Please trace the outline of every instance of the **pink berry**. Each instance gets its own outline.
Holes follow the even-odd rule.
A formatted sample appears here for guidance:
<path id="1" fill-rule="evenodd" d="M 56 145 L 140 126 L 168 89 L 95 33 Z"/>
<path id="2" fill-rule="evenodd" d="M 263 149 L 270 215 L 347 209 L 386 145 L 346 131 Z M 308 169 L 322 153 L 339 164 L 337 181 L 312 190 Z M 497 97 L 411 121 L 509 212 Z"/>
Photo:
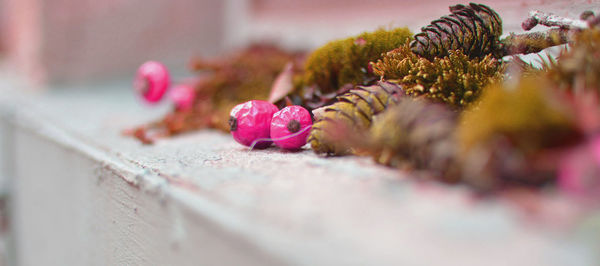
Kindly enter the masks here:
<path id="1" fill-rule="evenodd" d="M 188 110 L 192 108 L 195 98 L 196 94 L 195 90 L 192 86 L 185 84 L 181 84 L 171 88 L 169 94 L 170 99 L 174 102 L 175 105 L 178 110 Z"/>
<path id="2" fill-rule="evenodd" d="M 312 119 L 310 113 L 304 108 L 300 106 L 288 106 L 274 114 L 271 122 L 270 133 L 271 137 L 277 146 L 284 149 L 293 150 L 299 149 L 306 144 L 307 138 L 310 132 L 309 128 L 312 124 Z"/>
<path id="3" fill-rule="evenodd" d="M 251 146 L 255 140 L 269 138 L 271 121 L 273 114 L 277 112 L 278 108 L 274 105 L 266 101 L 256 100 L 252 100 L 238 105 L 233 108 L 230 114 L 229 124 L 231 133 L 235 140 L 239 143 L 246 146 Z M 254 148 L 265 148 L 271 145 L 272 141 L 261 141 L 256 144 Z"/>
<path id="4" fill-rule="evenodd" d="M 169 74 L 167 68 L 161 63 L 154 61 L 148 61 L 141 65 L 138 69 L 136 77 L 134 81 L 134 87 L 137 92 L 142 95 L 145 100 L 151 103 L 158 102 L 163 96 L 169 85 Z"/>

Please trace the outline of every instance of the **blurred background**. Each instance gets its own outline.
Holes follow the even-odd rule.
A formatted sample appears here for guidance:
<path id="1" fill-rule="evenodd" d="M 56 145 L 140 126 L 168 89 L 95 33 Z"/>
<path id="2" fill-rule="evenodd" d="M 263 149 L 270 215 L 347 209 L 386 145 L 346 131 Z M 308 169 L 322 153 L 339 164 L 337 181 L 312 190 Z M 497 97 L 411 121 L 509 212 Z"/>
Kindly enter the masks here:
<path id="1" fill-rule="evenodd" d="M 443 0 L 418 1 L 394 0 L 307 0 L 303 1 L 285 0 L 179 0 L 175 1 L 153 0 L 0 0 L 0 50 L 4 59 L 36 85 L 69 83 L 131 77 L 136 67 L 142 62 L 151 59 L 163 61 L 171 68 L 184 69 L 191 56 L 213 57 L 254 41 L 271 41 L 291 49 L 311 49 L 334 39 L 381 27 L 408 26 L 414 31 L 447 12 L 447 7 L 458 2 Z M 577 16 L 581 9 L 594 5 L 598 1 L 562 1 L 522 0 L 518 1 L 480 1 L 495 8 L 504 19 L 504 32 L 519 31 L 520 24 L 531 8 L 541 8 L 568 16 Z"/>

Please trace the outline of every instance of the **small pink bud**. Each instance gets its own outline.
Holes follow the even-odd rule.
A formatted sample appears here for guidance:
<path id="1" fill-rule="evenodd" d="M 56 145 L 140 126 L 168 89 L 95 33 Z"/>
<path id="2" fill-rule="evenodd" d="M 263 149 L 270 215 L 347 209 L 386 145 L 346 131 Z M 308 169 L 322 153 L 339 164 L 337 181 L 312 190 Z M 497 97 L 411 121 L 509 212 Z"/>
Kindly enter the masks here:
<path id="1" fill-rule="evenodd" d="M 181 110 L 188 110 L 192 108 L 195 99 L 196 93 L 195 89 L 191 86 L 186 84 L 181 84 L 171 88 L 169 94 L 170 99 L 175 103 L 176 109 Z"/>
<path id="2" fill-rule="evenodd" d="M 278 108 L 274 105 L 266 101 L 256 100 L 252 100 L 238 105 L 233 108 L 230 114 L 229 124 L 231 133 L 234 139 L 239 143 L 246 146 L 251 146 L 255 140 L 269 139 L 271 121 L 273 114 L 277 112 Z M 265 148 L 271 145 L 272 141 L 261 141 L 256 143 L 255 148 Z"/>
<path id="3" fill-rule="evenodd" d="M 141 65 L 138 69 L 134 82 L 134 88 L 145 100 L 151 103 L 158 102 L 163 96 L 169 85 L 169 74 L 167 68 L 161 63 L 154 61 L 148 61 Z"/>
<path id="4" fill-rule="evenodd" d="M 274 114 L 271 122 L 270 133 L 271 137 L 277 146 L 284 149 L 293 150 L 299 149 L 306 144 L 307 138 L 310 132 L 310 128 L 312 124 L 312 119 L 309 112 L 304 108 L 300 106 L 288 106 Z"/>
<path id="5" fill-rule="evenodd" d="M 367 41 L 364 38 L 360 37 L 361 38 L 357 38 L 354 42 L 355 45 L 362 46 L 366 45 Z"/>

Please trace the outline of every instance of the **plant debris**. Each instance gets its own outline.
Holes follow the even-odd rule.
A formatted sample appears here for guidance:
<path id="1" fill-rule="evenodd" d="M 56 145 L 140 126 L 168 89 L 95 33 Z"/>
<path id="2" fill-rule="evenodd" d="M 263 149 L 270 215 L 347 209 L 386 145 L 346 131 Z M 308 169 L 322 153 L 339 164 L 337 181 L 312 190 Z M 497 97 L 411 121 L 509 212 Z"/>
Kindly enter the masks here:
<path id="1" fill-rule="evenodd" d="M 166 136 L 171 136 L 179 133 L 206 128 L 215 128 L 225 131 L 229 130 L 228 120 L 230 110 L 237 104 L 254 99 L 265 100 L 269 97 L 270 89 L 272 84 L 282 69 L 290 62 L 302 61 L 303 53 L 293 53 L 287 52 L 275 46 L 262 44 L 256 44 L 229 56 L 212 60 L 195 59 L 191 62 L 192 69 L 198 73 L 198 78 L 192 81 L 192 85 L 195 89 L 195 97 L 193 106 L 185 110 L 175 108 L 161 120 L 132 129 L 134 136 L 145 143 L 151 143 L 154 139 Z"/>

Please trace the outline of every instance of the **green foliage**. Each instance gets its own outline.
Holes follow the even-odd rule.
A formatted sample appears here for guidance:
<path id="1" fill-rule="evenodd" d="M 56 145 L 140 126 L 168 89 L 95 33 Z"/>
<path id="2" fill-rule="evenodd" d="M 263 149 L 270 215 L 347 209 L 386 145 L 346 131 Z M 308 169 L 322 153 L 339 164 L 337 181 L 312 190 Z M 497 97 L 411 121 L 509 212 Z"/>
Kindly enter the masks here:
<path id="1" fill-rule="evenodd" d="M 381 59 L 372 65 L 374 73 L 378 75 L 383 79 L 392 81 L 402 85 L 407 94 L 414 96 L 424 96 L 433 100 L 450 104 L 455 107 L 462 107 L 476 100 L 480 94 L 483 87 L 491 83 L 502 79 L 505 67 L 501 62 L 489 55 L 482 58 L 471 59 L 459 50 L 450 51 L 448 56 L 441 58 L 436 58 L 430 61 L 412 53 L 409 47 L 405 45 L 388 53 Z"/>
<path id="2" fill-rule="evenodd" d="M 405 44 L 410 41 L 412 33 L 406 28 L 398 28 L 391 30 L 379 29 L 373 32 L 368 32 L 346 39 L 333 41 L 312 52 L 306 62 L 305 67 L 304 86 L 316 85 L 324 93 L 334 92 L 344 85 L 348 84 L 359 85 L 366 85 L 371 81 L 376 80 L 374 75 L 368 72 L 368 66 L 369 62 L 374 61 L 380 58 L 382 54 Z"/>

